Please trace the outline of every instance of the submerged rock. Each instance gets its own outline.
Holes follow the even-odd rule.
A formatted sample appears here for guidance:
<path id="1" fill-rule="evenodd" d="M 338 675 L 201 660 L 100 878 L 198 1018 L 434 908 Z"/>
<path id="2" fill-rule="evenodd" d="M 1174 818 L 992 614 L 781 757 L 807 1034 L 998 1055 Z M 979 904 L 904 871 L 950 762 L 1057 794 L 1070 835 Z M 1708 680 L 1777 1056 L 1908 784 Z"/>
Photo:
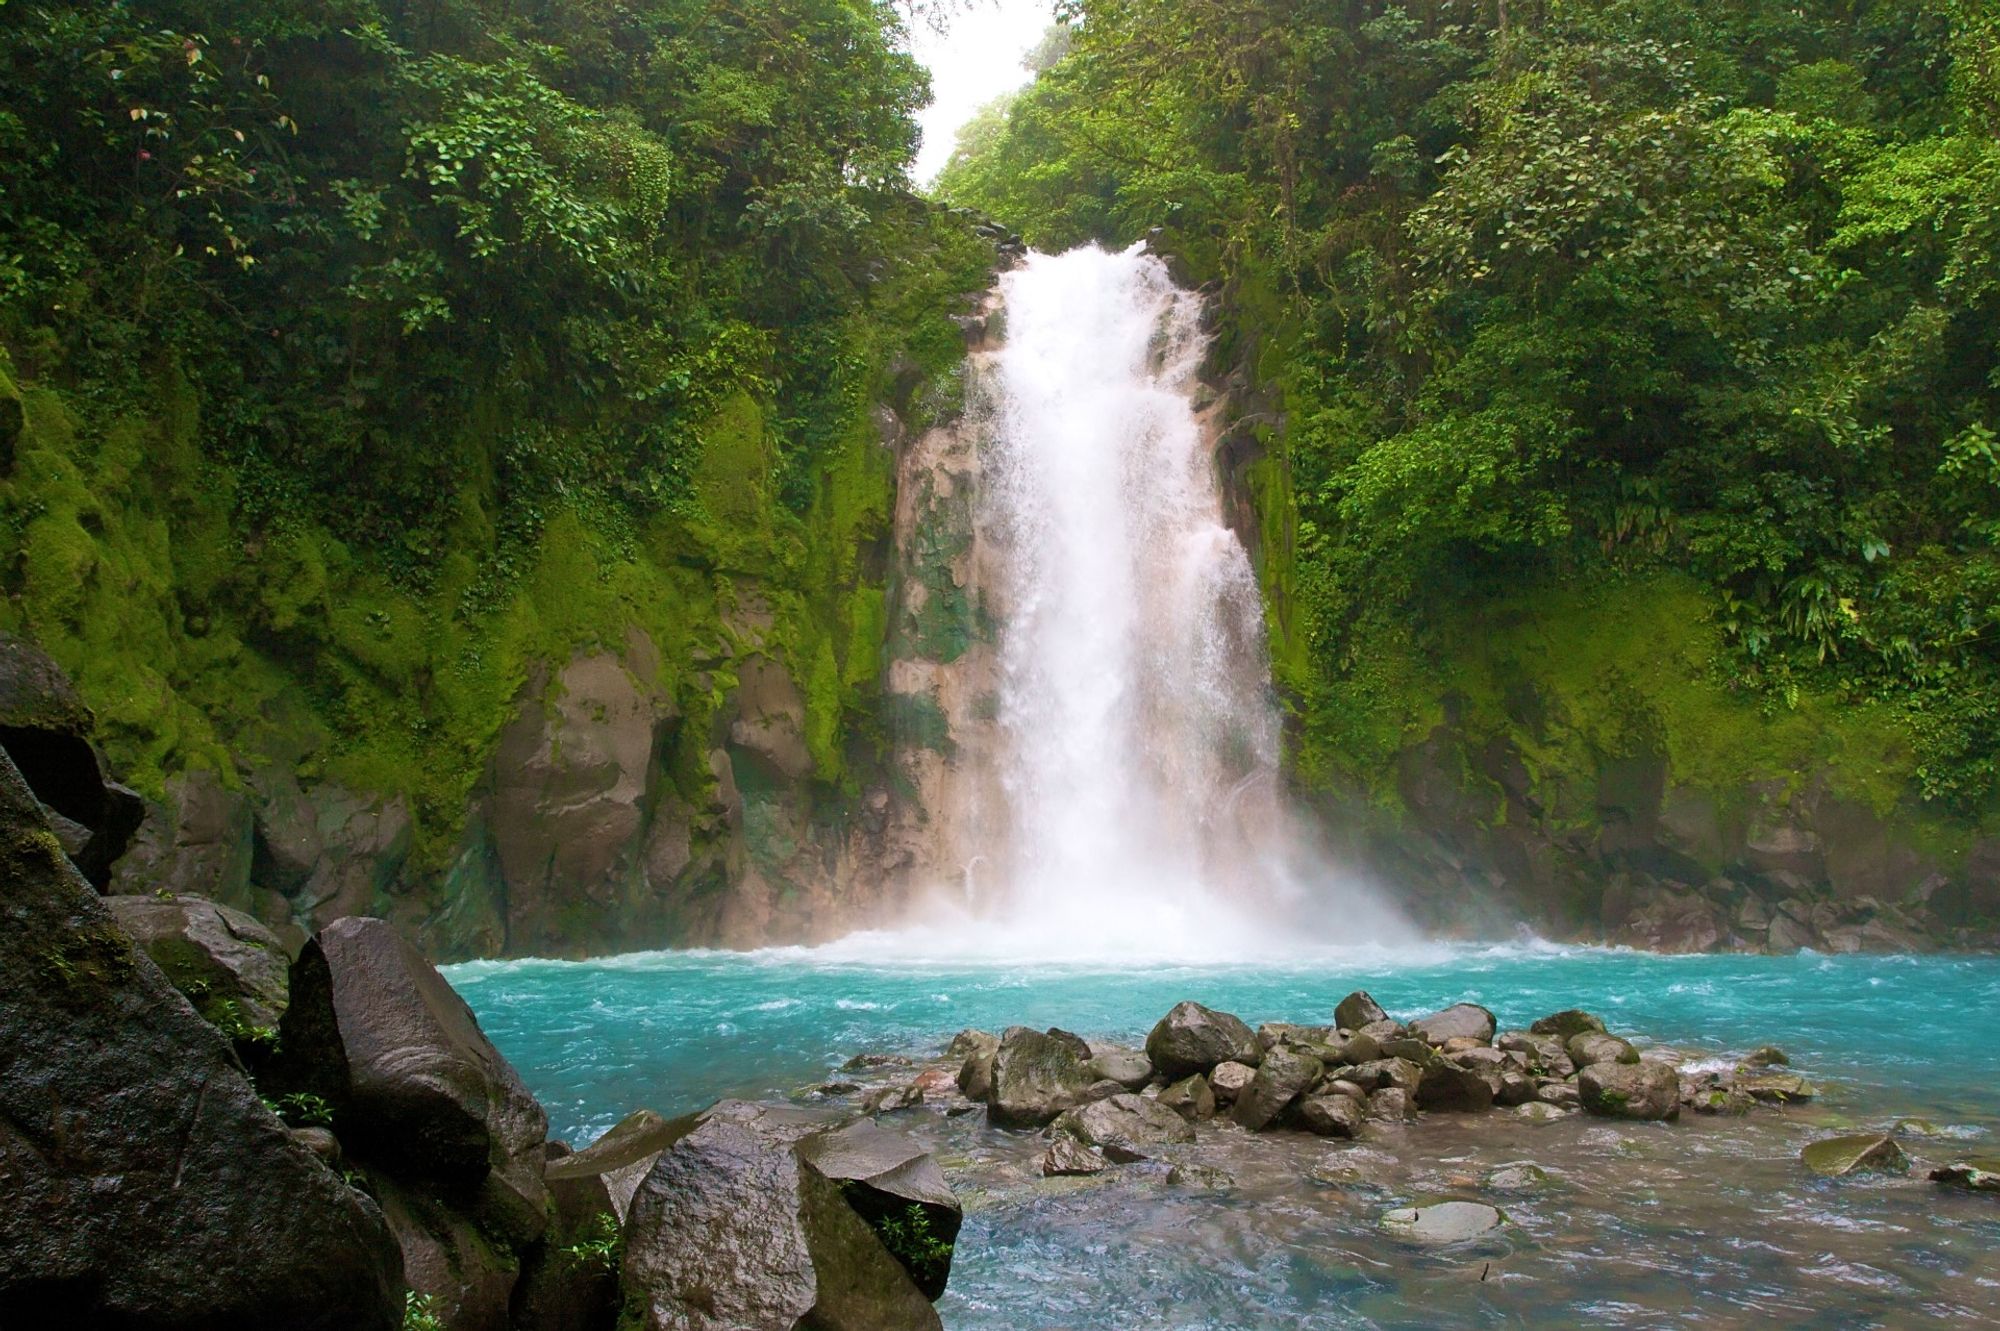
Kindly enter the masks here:
<path id="1" fill-rule="evenodd" d="M 1518 1107 L 1514 1112 L 1521 1118 L 1534 1123 L 1546 1123 L 1558 1121 L 1570 1117 L 1570 1111 L 1557 1105 L 1541 1101 L 1535 1101 Z"/>
<path id="2" fill-rule="evenodd" d="M 1932 1170 L 1928 1176 L 1930 1181 L 1944 1185 L 1982 1192 L 2000 1193 L 2000 1157 L 1980 1157 L 1958 1162 Z"/>
<path id="3" fill-rule="evenodd" d="M 1122 1093 L 1062 1114 L 1052 1125 L 1058 1134 L 1067 1134 L 1086 1145 L 1098 1148 L 1107 1159 L 1120 1164 L 1151 1158 L 1161 1146 L 1192 1143 L 1197 1137 L 1191 1124 L 1172 1109 L 1140 1096 Z"/>
<path id="4" fill-rule="evenodd" d="M 1487 1173 L 1482 1180 L 1482 1186 L 1490 1191 L 1511 1194 L 1526 1194 L 1547 1190 L 1554 1183 L 1547 1172 L 1532 1162 L 1521 1161 L 1498 1166 Z"/>
<path id="5" fill-rule="evenodd" d="M 1739 1066 L 1744 1068 L 1759 1069 L 1774 1067 L 1788 1067 L 1791 1061 L 1785 1051 L 1775 1045 L 1765 1045 L 1748 1054 L 1740 1061 Z"/>
<path id="6" fill-rule="evenodd" d="M 1460 1201 L 1443 1201 L 1413 1207 L 1391 1210 L 1382 1217 L 1381 1224 L 1386 1231 L 1400 1238 L 1429 1245 L 1444 1245 L 1468 1241 L 1493 1231 L 1507 1222 L 1504 1213 L 1493 1207 L 1479 1203 Z"/>
<path id="7" fill-rule="evenodd" d="M 1641 1121 L 1670 1120 L 1678 1117 L 1680 1109 L 1680 1084 L 1677 1070 L 1670 1065 L 1658 1062 L 1625 1063 L 1607 1062 L 1588 1066 L 1579 1074 L 1577 1088 L 1584 1108 L 1593 1115 Z"/>
<path id="8" fill-rule="evenodd" d="M 1235 1178 L 1223 1170 L 1195 1163 L 1182 1163 L 1174 1166 L 1167 1173 L 1166 1182 L 1171 1186 L 1207 1191 L 1224 1191 L 1234 1187 L 1236 1183 Z"/>
<path id="9" fill-rule="evenodd" d="M 1739 1072 L 1733 1083 L 1736 1090 L 1761 1102 L 1779 1104 L 1809 1101 L 1817 1097 L 1817 1089 L 1804 1077 L 1792 1072 Z"/>
<path id="10" fill-rule="evenodd" d="M 1910 1161 L 1892 1137 L 1879 1134 L 1857 1134 L 1824 1139 L 1807 1145 L 1801 1152 L 1801 1160 L 1810 1171 L 1825 1177 L 1842 1177 L 1859 1172 L 1907 1172 Z"/>
<path id="11" fill-rule="evenodd" d="M 1334 1014 L 1335 1026 L 1341 1029 L 1358 1032 L 1373 1024 L 1390 1021 L 1388 1014 L 1366 991 L 1357 990 L 1341 1000 L 1336 1006 Z"/>
<path id="12" fill-rule="evenodd" d="M 1186 1000 L 1176 1006 L 1154 1026 L 1146 1041 L 1146 1054 L 1160 1074 L 1174 1080 L 1195 1073 L 1207 1073 L 1226 1061 L 1254 1066 L 1262 1060 L 1262 1050 L 1253 1031 L 1237 1017 Z"/>
<path id="13" fill-rule="evenodd" d="M 1083 1101 L 1095 1079 L 1069 1043 L 1025 1028 L 1013 1028 L 1003 1038 L 993 1062 L 991 1086 L 986 1098 L 990 1120 L 1001 1126 L 1038 1128 Z"/>

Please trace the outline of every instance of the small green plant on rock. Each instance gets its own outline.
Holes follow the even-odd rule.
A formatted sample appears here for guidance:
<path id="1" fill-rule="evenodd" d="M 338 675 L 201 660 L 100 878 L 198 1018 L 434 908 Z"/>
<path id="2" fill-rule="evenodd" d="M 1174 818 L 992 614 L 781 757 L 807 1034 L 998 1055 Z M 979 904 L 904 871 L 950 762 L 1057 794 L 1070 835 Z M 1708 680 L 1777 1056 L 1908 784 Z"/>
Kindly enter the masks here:
<path id="1" fill-rule="evenodd" d="M 435 1296 L 420 1294 L 413 1290 L 406 1292 L 405 1308 L 401 1331 L 445 1331 L 445 1323 L 437 1309 Z"/>
<path id="2" fill-rule="evenodd" d="M 939 1237 L 932 1229 L 929 1216 L 922 1206 L 912 1203 L 899 1212 L 885 1216 L 875 1228 L 884 1245 L 921 1285 L 940 1281 L 949 1268 L 955 1249 L 954 1244 Z"/>
<path id="3" fill-rule="evenodd" d="M 564 1264 L 574 1268 L 615 1271 L 622 1260 L 622 1234 L 617 1216 L 610 1211 L 598 1213 L 572 1236 L 569 1242 L 559 1245 L 557 1251 Z"/>
<path id="4" fill-rule="evenodd" d="M 334 1120 L 333 1106 L 325 1098 L 309 1092 L 292 1092 L 266 1103 L 279 1118 L 291 1127 L 331 1127 Z"/>

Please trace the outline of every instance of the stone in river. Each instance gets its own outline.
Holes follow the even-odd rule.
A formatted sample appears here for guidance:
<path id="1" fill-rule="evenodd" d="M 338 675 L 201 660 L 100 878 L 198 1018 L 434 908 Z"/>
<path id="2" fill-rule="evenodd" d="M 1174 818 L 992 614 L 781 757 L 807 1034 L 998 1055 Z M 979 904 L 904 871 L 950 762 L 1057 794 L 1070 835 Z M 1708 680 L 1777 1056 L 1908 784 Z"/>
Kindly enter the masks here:
<path id="1" fill-rule="evenodd" d="M 1345 1095 L 1311 1096 L 1299 1102 L 1293 1112 L 1298 1124 L 1310 1132 L 1323 1137 L 1353 1138 L 1359 1135 L 1366 1113 L 1363 1102 Z"/>
<path id="2" fill-rule="evenodd" d="M 714 1117 L 662 1153 L 633 1198 L 624 1231 L 622 1283 L 626 1301 L 624 1325 L 635 1331 L 722 1331 L 726 1328 L 865 1327 L 877 1331 L 937 1331 L 941 1324 L 929 1300 L 896 1256 L 848 1201 L 841 1186 L 804 1161 L 782 1137 L 758 1130 L 754 1122 Z"/>
<path id="3" fill-rule="evenodd" d="M 1109 1166 L 1105 1158 L 1066 1133 L 1056 1136 L 1040 1160 L 1040 1172 L 1046 1177 L 1094 1175 L 1103 1171 Z"/>
<path id="4" fill-rule="evenodd" d="M 1342 1096 L 1364 1101 L 1369 1093 L 1366 1087 L 1345 1078 L 1335 1078 L 1324 1083 L 1321 1089 L 1323 1094 Z"/>
<path id="5" fill-rule="evenodd" d="M 1520 1032 L 1507 1032 L 1497 1038 L 1496 1047 L 1504 1051 L 1517 1054 L 1526 1060 L 1527 1070 L 1538 1076 L 1562 1078 L 1573 1075 L 1576 1067 L 1567 1054 L 1564 1038 L 1554 1035 L 1538 1035 Z"/>
<path id="6" fill-rule="evenodd" d="M 1389 1021 L 1388 1015 L 1367 991 L 1354 991 L 1335 1005 L 1334 1022 L 1337 1028 L 1357 1032 L 1372 1024 Z"/>
<path id="7" fill-rule="evenodd" d="M 1198 1003 L 1185 1001 L 1175 1006 L 1149 1033 L 1145 1052 L 1159 1073 L 1174 1080 L 1195 1073 L 1205 1073 L 1228 1061 L 1254 1066 L 1261 1061 L 1263 1052 L 1252 1029 L 1235 1016 L 1210 1009 Z"/>
<path id="8" fill-rule="evenodd" d="M 956 1075 L 956 1083 L 961 1093 L 969 1100 L 984 1102 L 991 1094 L 994 1068 L 999 1048 L 999 1040 L 994 1036 L 992 1046 L 974 1045 L 966 1055 Z"/>
<path id="9" fill-rule="evenodd" d="M 1154 1076 L 1153 1064 L 1147 1056 L 1137 1051 L 1121 1049 L 1105 1049 L 1096 1054 L 1087 1065 L 1097 1078 L 1118 1083 L 1122 1089 L 1136 1091 L 1145 1086 Z"/>
<path id="10" fill-rule="evenodd" d="M 1408 1060 L 1398 1058 L 1380 1060 L 1356 1066 L 1346 1073 L 1348 1079 L 1370 1090 L 1378 1090 L 1392 1087 L 1413 1094 L 1422 1078 L 1422 1067 Z"/>
<path id="11" fill-rule="evenodd" d="M 1164 1088 L 1157 1097 L 1157 1103 L 1176 1112 L 1191 1122 L 1212 1118 L 1216 1111 L 1216 1099 L 1206 1078 L 1198 1073 Z"/>
<path id="12" fill-rule="evenodd" d="M 1067 1046 L 1080 1061 L 1088 1062 L 1094 1055 L 1088 1043 L 1081 1036 L 1058 1027 L 1050 1027 L 1044 1032 L 1047 1036 Z"/>
<path id="13" fill-rule="evenodd" d="M 1928 1176 L 1930 1181 L 1944 1185 L 1964 1188 L 1972 1191 L 2000 1193 L 2000 1157 L 1976 1157 L 1932 1170 Z"/>
<path id="14" fill-rule="evenodd" d="M 1756 1069 L 1790 1065 L 1790 1058 L 1781 1048 L 1767 1044 L 1745 1056 L 1739 1063 L 1740 1067 Z"/>
<path id="15" fill-rule="evenodd" d="M 1573 1009 L 1556 1013 L 1535 1021 L 1530 1028 L 1531 1034 L 1559 1036 L 1565 1042 L 1579 1034 L 1588 1033 L 1604 1033 L 1607 1029 L 1601 1020 L 1590 1013 Z"/>
<path id="16" fill-rule="evenodd" d="M 1344 1037 L 1336 1036 L 1329 1042 L 1326 1060 L 1333 1065 L 1358 1065 L 1379 1060 L 1382 1056 L 1381 1043 L 1374 1035 L 1357 1032 Z"/>
<path id="17" fill-rule="evenodd" d="M 1569 1111 L 1557 1105 L 1540 1101 L 1536 1101 L 1519 1106 L 1515 1111 L 1518 1116 L 1530 1122 L 1543 1123 L 1558 1121 L 1571 1116 Z"/>
<path id="18" fill-rule="evenodd" d="M 862 1097 L 859 1107 L 863 1113 L 870 1114 L 895 1112 L 920 1106 L 925 1098 L 921 1087 L 913 1085 L 876 1088 Z"/>
<path id="19" fill-rule="evenodd" d="M 1596 1032 L 1586 1032 L 1570 1038 L 1566 1047 L 1568 1055 L 1578 1069 L 1601 1063 L 1613 1062 L 1629 1064 L 1638 1062 L 1640 1056 L 1630 1043 L 1618 1037 Z"/>
<path id="20" fill-rule="evenodd" d="M 1389 1211 L 1381 1219 L 1382 1227 L 1395 1236 L 1418 1243 L 1444 1245 L 1463 1242 L 1491 1232 L 1507 1222 L 1505 1215 L 1495 1208 L 1483 1204 L 1461 1201 L 1443 1201 Z"/>
<path id="21" fill-rule="evenodd" d="M 1107 1099 L 1115 1095 L 1127 1093 L 1125 1087 L 1115 1080 L 1103 1079 L 1092 1083 L 1084 1092 L 1079 1103 L 1091 1103 Z"/>
<path id="22" fill-rule="evenodd" d="M 966 1028 L 953 1037 L 944 1054 L 946 1059 L 961 1062 L 967 1057 L 977 1052 L 992 1053 L 997 1051 L 1000 1037 L 976 1028 Z"/>
<path id="23" fill-rule="evenodd" d="M 934 1158 L 910 1137 L 864 1120 L 804 1137 L 796 1145 L 797 1158 L 840 1187 L 846 1201 L 885 1241 L 921 1291 L 933 1302 L 942 1295 L 949 1274 L 950 1252 L 962 1223 L 962 1209 Z M 894 1240 L 911 1229 L 919 1229 L 933 1240 L 912 1250 Z"/>
<path id="24" fill-rule="evenodd" d="M 1324 1073 L 1324 1066 L 1319 1058 L 1293 1052 L 1281 1046 L 1270 1051 L 1256 1072 L 1249 1086 L 1239 1093 L 1232 1112 L 1235 1122 L 1252 1131 L 1260 1131 L 1276 1121 L 1293 1100 L 1316 1083 Z"/>
<path id="25" fill-rule="evenodd" d="M 1593 1115 L 1642 1121 L 1675 1119 L 1680 1111 L 1680 1083 L 1677 1070 L 1670 1065 L 1658 1062 L 1627 1063 L 1607 1062 L 1586 1067 L 1578 1076 L 1578 1090 L 1584 1108 Z"/>
<path id="26" fill-rule="evenodd" d="M 1058 1135 L 1065 1134 L 1102 1151 L 1106 1158 L 1119 1164 L 1148 1159 L 1166 1145 L 1193 1143 L 1196 1135 L 1192 1125 L 1172 1109 L 1140 1096 L 1122 1093 L 1062 1114 L 1052 1126 Z"/>
<path id="27" fill-rule="evenodd" d="M 1472 1039 L 1481 1044 L 1489 1043 L 1496 1032 L 1497 1024 L 1492 1012 L 1480 1005 L 1461 1003 L 1410 1023 L 1411 1032 L 1435 1046 L 1441 1046 L 1454 1039 Z"/>
<path id="28" fill-rule="evenodd" d="M 1251 1084 L 1256 1074 L 1256 1069 L 1248 1065 L 1232 1061 L 1219 1064 L 1208 1074 L 1207 1079 L 1218 1106 L 1233 1104 L 1239 1094 Z"/>
<path id="29" fill-rule="evenodd" d="M 1195 1163 L 1182 1163 L 1170 1168 L 1165 1180 L 1169 1185 L 1209 1191 L 1221 1191 L 1234 1187 L 1236 1179 L 1223 1170 Z"/>
<path id="30" fill-rule="evenodd" d="M 1416 1099 L 1419 1106 L 1427 1110 L 1450 1112 L 1481 1112 L 1491 1107 L 1494 1100 L 1494 1086 L 1481 1071 L 1465 1067 L 1448 1059 L 1441 1059 L 1425 1069 L 1417 1089 Z"/>
<path id="31" fill-rule="evenodd" d="M 1535 1100 L 1538 1092 L 1535 1079 L 1524 1073 L 1507 1069 L 1501 1075 L 1501 1086 L 1495 1097 L 1495 1103 L 1508 1107 L 1519 1106 Z"/>
<path id="32" fill-rule="evenodd" d="M 1081 1102 L 1095 1080 L 1069 1043 L 1025 1028 L 1012 1028 L 1003 1038 L 993 1064 L 991 1087 L 987 1099 L 989 1117 L 1000 1126 L 1021 1127 L 1040 1126 Z"/>
<path id="33" fill-rule="evenodd" d="M 1536 1100 L 1562 1108 L 1575 1108 L 1581 1105 L 1580 1095 L 1576 1083 L 1568 1081 L 1543 1080 L 1537 1083 Z"/>
<path id="34" fill-rule="evenodd" d="M 1400 1088 L 1390 1087 L 1373 1092 L 1368 1098 L 1366 1104 L 1366 1115 L 1369 1119 L 1381 1121 L 1404 1121 L 1413 1117 L 1412 1105 L 1410 1093 Z"/>
<path id="35" fill-rule="evenodd" d="M 1547 1172 L 1531 1162 L 1522 1161 L 1498 1166 L 1484 1176 L 1481 1185 L 1489 1191 L 1513 1194 L 1533 1193 L 1548 1189 L 1553 1182 Z"/>
<path id="36" fill-rule="evenodd" d="M 1825 1139 L 1811 1143 L 1802 1150 L 1801 1159 L 1808 1169 L 1819 1175 L 1837 1178 L 1860 1172 L 1904 1173 L 1909 1169 L 1909 1160 L 1893 1138 L 1879 1134 L 1858 1134 Z"/>
<path id="37" fill-rule="evenodd" d="M 1753 1072 L 1738 1074 L 1733 1081 L 1735 1089 L 1761 1102 L 1783 1104 L 1813 1100 L 1817 1094 L 1816 1088 L 1805 1077 L 1789 1072 Z"/>
<path id="38" fill-rule="evenodd" d="M 1437 1056 L 1436 1049 L 1427 1041 L 1415 1035 L 1380 1042 L 1379 1046 L 1385 1058 L 1402 1059 L 1423 1067 L 1434 1061 Z"/>

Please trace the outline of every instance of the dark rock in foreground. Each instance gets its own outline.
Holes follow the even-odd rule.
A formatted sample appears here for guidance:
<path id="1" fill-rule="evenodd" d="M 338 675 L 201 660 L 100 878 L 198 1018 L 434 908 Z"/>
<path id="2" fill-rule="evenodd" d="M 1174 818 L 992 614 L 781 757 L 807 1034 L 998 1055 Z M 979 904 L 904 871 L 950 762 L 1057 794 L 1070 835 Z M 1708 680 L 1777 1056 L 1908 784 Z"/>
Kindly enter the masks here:
<path id="1" fill-rule="evenodd" d="M 1197 1073 L 1207 1073 L 1226 1061 L 1254 1066 L 1262 1060 L 1262 1050 L 1252 1029 L 1234 1015 L 1219 1012 L 1190 1001 L 1178 1004 L 1151 1030 L 1146 1042 L 1146 1053 L 1159 1074 L 1173 1080 Z"/>
<path id="2" fill-rule="evenodd" d="M 0 1327 L 142 1328 L 146 1331 L 390 1331 L 402 1323 L 402 1263 L 380 1212 L 288 1133 L 251 1088 L 222 1039 L 132 944 L 69 860 L 12 761 L 0 760 L 0 1105 Z"/>
<path id="3" fill-rule="evenodd" d="M 839 1184 L 849 1205 L 881 1236 L 925 1296 L 934 1301 L 943 1294 L 949 1276 L 952 1248 L 963 1221 L 962 1209 L 934 1158 L 908 1137 L 863 1120 L 801 1139 L 796 1148 L 798 1157 L 822 1177 Z"/>
<path id="4" fill-rule="evenodd" d="M 1593 1115 L 1634 1120 L 1668 1120 L 1677 1118 L 1681 1107 L 1679 1075 L 1675 1067 L 1661 1062 L 1619 1063 L 1598 1063 L 1584 1068 L 1578 1076 L 1577 1087 L 1584 1108 Z"/>
<path id="5" fill-rule="evenodd" d="M 202 897 L 112 896 L 104 899 L 117 922 L 210 1023 L 234 1037 L 240 1045 L 259 1042 L 258 1034 L 268 1032 L 268 1043 L 275 1044 L 277 1028 L 287 1006 L 290 960 L 278 938 L 256 919 Z"/>
<path id="6" fill-rule="evenodd" d="M 1002 1039 L 992 1063 L 990 1088 L 985 1096 L 990 1120 L 1005 1127 L 1040 1127 L 1065 1111 L 1083 1102 L 1096 1079 L 1069 1042 L 1024 1028 L 1012 1028 Z"/>

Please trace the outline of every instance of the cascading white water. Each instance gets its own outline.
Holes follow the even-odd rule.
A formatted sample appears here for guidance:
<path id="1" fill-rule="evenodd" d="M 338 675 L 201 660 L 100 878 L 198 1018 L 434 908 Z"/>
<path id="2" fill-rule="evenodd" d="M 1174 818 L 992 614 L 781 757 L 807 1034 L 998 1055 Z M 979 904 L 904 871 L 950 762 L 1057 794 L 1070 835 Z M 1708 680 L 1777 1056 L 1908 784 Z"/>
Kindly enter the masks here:
<path id="1" fill-rule="evenodd" d="M 1280 731 L 1269 688 L 1261 594 L 1247 553 L 1224 521 L 1218 478 L 1194 396 L 1204 346 L 1198 298 L 1175 287 L 1163 263 L 1138 248 L 1117 254 L 1090 247 L 1055 256 L 1036 255 L 1001 280 L 1004 340 L 973 365 L 981 480 L 976 523 L 995 569 L 1000 642 L 997 783 L 1007 805 L 998 845 L 978 848 L 999 872 L 984 912 L 997 923 L 1106 942 L 1119 937 L 1182 953 L 1269 939 L 1271 921 L 1305 893 L 1277 778 Z M 1389 916 L 1370 907 L 1366 932 L 1377 935 Z"/>

